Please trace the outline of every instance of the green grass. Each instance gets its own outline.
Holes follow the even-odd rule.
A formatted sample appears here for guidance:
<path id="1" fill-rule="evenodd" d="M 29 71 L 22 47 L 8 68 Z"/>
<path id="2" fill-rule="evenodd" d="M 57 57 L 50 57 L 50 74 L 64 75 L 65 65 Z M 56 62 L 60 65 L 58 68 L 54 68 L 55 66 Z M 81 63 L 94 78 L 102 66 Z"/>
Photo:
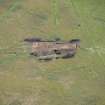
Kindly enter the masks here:
<path id="1" fill-rule="evenodd" d="M 104 23 L 105 17 L 105 1 L 103 0 L 43 0 L 11 0 L 0 0 L 0 8 L 2 8 L 0 11 L 0 105 L 105 105 L 105 70 L 104 72 L 105 66 L 105 40 L 104 42 L 105 36 L 105 21 Z M 41 62 L 32 57 L 28 55 L 29 51 L 29 45 L 23 42 L 24 38 L 28 37 L 38 37 L 51 39 L 55 37 L 59 37 L 65 40 L 68 40 L 73 38 L 77 38 L 81 39 L 81 49 L 78 50 L 78 52 L 74 58 L 65 60 L 64 59 L 60 59 L 47 62 Z M 18 53 L 16 54 L 6 54 L 13 51 Z"/>

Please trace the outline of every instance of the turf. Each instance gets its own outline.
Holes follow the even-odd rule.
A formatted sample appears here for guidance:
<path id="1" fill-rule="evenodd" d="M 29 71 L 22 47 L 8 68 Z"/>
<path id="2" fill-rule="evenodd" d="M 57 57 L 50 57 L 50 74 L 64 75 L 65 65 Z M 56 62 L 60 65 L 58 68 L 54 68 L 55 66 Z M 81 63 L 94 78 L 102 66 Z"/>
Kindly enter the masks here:
<path id="1" fill-rule="evenodd" d="M 105 40 L 104 42 L 105 36 L 105 0 L 0 0 L 0 105 L 105 105 Z M 24 38 L 28 38 L 29 37 L 39 37 L 48 39 L 52 39 L 58 37 L 64 40 L 69 40 L 73 38 L 77 38 L 81 39 L 81 47 L 78 51 L 77 55 L 71 59 L 60 59 L 47 62 L 41 62 L 34 58 L 29 55 L 30 46 L 23 42 Z"/>

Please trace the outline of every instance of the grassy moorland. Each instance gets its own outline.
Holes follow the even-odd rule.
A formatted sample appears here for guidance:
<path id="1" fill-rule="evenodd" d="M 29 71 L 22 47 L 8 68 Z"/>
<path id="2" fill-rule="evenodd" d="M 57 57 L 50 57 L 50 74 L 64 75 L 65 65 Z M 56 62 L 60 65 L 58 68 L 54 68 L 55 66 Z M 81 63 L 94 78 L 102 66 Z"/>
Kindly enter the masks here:
<path id="1" fill-rule="evenodd" d="M 105 0 L 0 0 L 0 105 L 105 105 L 105 40 L 104 42 L 105 36 Z M 28 55 L 28 49 L 27 44 L 23 42 L 24 38 L 28 37 L 39 37 L 48 39 L 52 39 L 56 37 L 60 37 L 62 39 L 66 40 L 74 38 L 78 38 L 81 39 L 81 49 L 79 49 L 77 54 L 74 58 L 65 60 L 63 59 L 54 60 L 49 62 L 40 62 Z M 17 52 L 17 54 L 13 54 L 9 52 Z"/>

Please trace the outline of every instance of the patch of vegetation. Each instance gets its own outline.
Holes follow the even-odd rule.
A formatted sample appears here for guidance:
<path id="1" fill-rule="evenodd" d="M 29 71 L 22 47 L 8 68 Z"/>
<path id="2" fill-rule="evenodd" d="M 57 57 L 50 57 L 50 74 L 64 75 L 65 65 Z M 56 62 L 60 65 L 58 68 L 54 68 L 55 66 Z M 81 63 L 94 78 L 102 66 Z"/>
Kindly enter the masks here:
<path id="1" fill-rule="evenodd" d="M 12 3 L 11 3 L 6 7 L 6 11 L 3 11 L 5 12 L 1 15 L 0 20 L 1 22 L 3 18 L 4 19 L 10 17 L 12 12 L 16 12 L 17 10 L 21 9 L 21 5 L 20 1 L 12 1 Z M 4 8 L 5 8 L 5 7 L 4 6 Z"/>
<path id="2" fill-rule="evenodd" d="M 4 0 L 0 0 L 0 4 L 4 3 L 6 1 Z"/>
<path id="3" fill-rule="evenodd" d="M 8 105 L 22 105 L 22 103 L 20 101 L 16 100 L 12 102 Z"/>
<path id="4" fill-rule="evenodd" d="M 50 2 L 47 0 L 21 0 L 12 0 L 14 1 L 8 0 L 0 0 L 0 5 L 4 8 L 0 10 L 0 105 L 9 105 L 7 104 L 14 105 L 46 105 L 104 105 L 105 103 L 105 59 L 105 55 L 104 51 L 105 45 L 105 34 L 104 21 L 105 13 L 104 15 L 105 7 L 105 0 L 51 0 Z M 81 39 L 81 47 L 78 51 L 76 55 L 73 59 L 60 59 L 54 60 L 47 62 L 42 62 L 29 55 L 28 48 L 23 47 L 22 41 L 26 38 L 31 37 L 37 37 L 41 37 L 46 39 L 59 36 L 63 40 L 68 40 L 73 38 L 77 38 Z M 13 52 L 18 52 L 15 54 L 4 54 L 7 52 Z M 79 28 L 74 26 L 80 24 Z M 13 48 L 8 49 L 11 45 Z M 95 19 L 94 17 L 99 17 Z M 14 43 L 20 44 L 18 45 Z M 27 44 L 24 45 L 27 46 Z"/>

